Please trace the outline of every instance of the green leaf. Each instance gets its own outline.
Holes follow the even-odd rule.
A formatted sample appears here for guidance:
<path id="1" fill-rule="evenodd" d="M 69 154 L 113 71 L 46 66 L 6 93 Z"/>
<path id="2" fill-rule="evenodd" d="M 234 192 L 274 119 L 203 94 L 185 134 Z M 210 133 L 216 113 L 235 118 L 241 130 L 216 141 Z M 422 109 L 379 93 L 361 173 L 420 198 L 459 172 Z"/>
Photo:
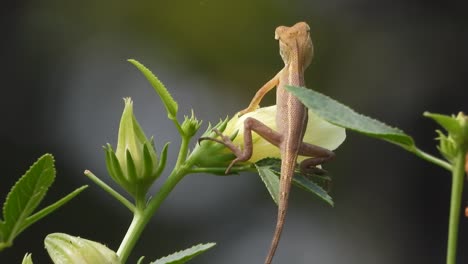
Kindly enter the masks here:
<path id="1" fill-rule="evenodd" d="M 414 142 L 412 138 L 401 130 L 397 128 L 391 127 L 379 121 L 355 112 L 355 111 L 331 98 L 315 91 L 301 87 L 286 86 L 286 89 L 297 97 L 308 108 L 324 120 L 341 127 L 365 134 L 369 136 L 385 140 L 398 145 L 406 149 L 410 149 L 414 147 Z"/>
<path id="2" fill-rule="evenodd" d="M 256 164 L 255 165 L 259 174 L 274 202 L 278 205 L 279 201 L 278 199 L 279 195 L 279 179 L 276 173 L 272 170 L 270 166 L 260 166 Z"/>
<path id="3" fill-rule="evenodd" d="M 10 191 L 3 206 L 3 213 L 4 221 L 0 223 L 0 250 L 12 245 L 14 238 L 31 225 L 57 209 L 70 200 L 87 187 L 85 186 L 79 188 L 55 203 L 41 210 L 33 215 L 31 215 L 45 196 L 49 188 L 52 184 L 55 178 L 55 169 L 53 156 L 49 154 L 45 154 L 36 161 L 30 168 L 16 183 Z"/>
<path id="4" fill-rule="evenodd" d="M 333 207 L 334 205 L 333 199 L 329 195 L 323 188 L 314 182 L 310 179 L 302 175 L 296 175 L 293 179 L 293 184 L 294 184 L 311 193 L 314 194 Z"/>
<path id="5" fill-rule="evenodd" d="M 153 262 L 150 263 L 152 264 L 181 264 L 185 263 L 190 260 L 194 257 L 206 251 L 216 245 L 216 243 L 208 243 L 204 244 L 200 244 L 184 250 L 177 252 L 165 257 L 159 259 Z"/>
<path id="6" fill-rule="evenodd" d="M 178 109 L 178 105 L 176 101 L 172 97 L 166 88 L 158 78 L 148 69 L 144 65 L 137 61 L 133 59 L 129 59 L 128 61 L 138 68 L 148 80 L 160 97 L 166 108 L 168 115 L 169 120 L 176 120 Z"/>
<path id="7" fill-rule="evenodd" d="M 281 159 L 267 158 L 257 162 L 255 165 L 263 182 L 264 182 L 271 196 L 276 204 L 278 204 L 279 190 L 279 180 L 281 172 Z M 334 206 L 333 200 L 323 188 L 317 183 L 313 181 L 312 177 L 307 177 L 296 172 L 293 178 L 293 184 L 317 196 L 321 199 L 329 204 L 329 205 Z M 330 179 L 326 177 L 322 177 L 321 181 L 329 181 Z"/>
<path id="8" fill-rule="evenodd" d="M 14 238 L 24 229 L 23 227 L 27 218 L 37 207 L 42 200 L 55 178 L 55 172 L 53 155 L 45 154 L 34 163 L 30 168 L 17 182 L 12 188 L 6 199 L 3 208 L 3 213 L 5 224 L 5 240 L 12 242 Z"/>

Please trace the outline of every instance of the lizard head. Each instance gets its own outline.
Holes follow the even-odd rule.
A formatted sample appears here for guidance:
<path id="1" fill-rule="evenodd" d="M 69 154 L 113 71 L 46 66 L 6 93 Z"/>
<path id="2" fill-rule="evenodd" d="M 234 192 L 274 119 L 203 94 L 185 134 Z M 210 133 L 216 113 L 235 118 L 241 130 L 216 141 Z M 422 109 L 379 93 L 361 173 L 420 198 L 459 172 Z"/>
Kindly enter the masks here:
<path id="1" fill-rule="evenodd" d="M 303 22 L 300 22 L 290 27 L 284 26 L 280 26 L 276 28 L 275 33 L 275 39 L 279 40 L 280 50 L 280 54 L 285 64 L 288 65 L 294 60 L 298 60 L 299 64 L 303 67 L 302 70 L 304 70 L 310 65 L 313 55 L 313 46 L 309 31 L 311 30 L 307 23 Z"/>

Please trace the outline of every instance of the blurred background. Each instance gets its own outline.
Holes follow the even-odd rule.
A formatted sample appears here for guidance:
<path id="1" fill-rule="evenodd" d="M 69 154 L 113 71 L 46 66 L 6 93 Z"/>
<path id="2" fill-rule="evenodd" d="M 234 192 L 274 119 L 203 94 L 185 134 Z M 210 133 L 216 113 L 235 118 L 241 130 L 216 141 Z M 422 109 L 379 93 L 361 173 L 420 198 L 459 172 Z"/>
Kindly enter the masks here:
<path id="1" fill-rule="evenodd" d="M 88 168 L 111 185 L 105 168 L 103 144 L 116 144 L 118 124 L 123 106 L 123 97 L 133 97 L 137 117 L 147 135 L 154 135 L 158 150 L 167 141 L 171 142 L 168 168 L 174 165 L 179 139 L 158 97 L 141 74 L 125 60 L 133 57 L 146 65 L 163 81 L 180 105 L 180 118 L 193 109 L 197 117 L 205 122 L 203 127 L 245 107 L 257 89 L 283 67 L 273 30 L 279 25 L 291 25 L 299 21 L 309 22 L 315 47 L 315 59 L 306 73 L 307 86 L 327 94 L 361 112 L 401 128 L 414 137 L 419 147 L 434 154 L 437 124 L 421 116 L 424 111 L 451 114 L 468 110 L 468 21 L 462 1 L 378 1 L 363 0 L 341 1 L 276 1 L 264 0 L 212 1 L 89 1 L 20 1 L 5 2 L 0 9 L 1 41 L 0 87 L 2 92 L 0 136 L 2 147 L 1 156 L 0 201 L 4 201 L 7 191 L 38 157 L 47 152 L 55 155 L 58 177 L 42 206 L 53 202 L 81 185 L 89 184 L 90 188 L 57 212 L 33 226 L 17 238 L 14 247 L 0 253 L 0 263 L 19 263 L 26 252 L 32 252 L 35 263 L 50 263 L 43 245 L 44 236 L 53 232 L 63 232 L 102 242 L 116 250 L 131 220 L 129 212 L 83 176 L 83 171 Z M 443 263 L 445 259 L 450 183 L 450 177 L 445 170 L 423 161 L 393 145 L 350 132 L 346 141 L 337 151 L 337 159 L 326 167 L 333 175 L 334 208 L 297 188 L 293 189 L 286 224 L 274 263 Z M 245 173 L 237 176 L 190 175 L 181 182 L 153 218 L 128 263 L 134 263 L 142 254 L 151 260 L 202 242 L 217 242 L 217 247 L 194 259 L 193 263 L 262 263 L 269 247 L 276 220 L 276 209 L 258 175 Z M 463 218 L 460 227 L 459 263 L 468 263 L 468 219 Z M 265 99 L 264 105 L 274 104 L 274 92 Z"/>

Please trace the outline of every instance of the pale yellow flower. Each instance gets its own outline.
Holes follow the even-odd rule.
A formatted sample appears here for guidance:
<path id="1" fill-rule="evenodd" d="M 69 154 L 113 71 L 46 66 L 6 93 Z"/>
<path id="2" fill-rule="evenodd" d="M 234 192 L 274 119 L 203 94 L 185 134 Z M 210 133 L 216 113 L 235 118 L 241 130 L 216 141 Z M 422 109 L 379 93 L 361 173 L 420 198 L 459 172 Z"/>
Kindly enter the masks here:
<path id="1" fill-rule="evenodd" d="M 304 138 L 304 142 L 319 146 L 331 150 L 335 149 L 345 140 L 346 136 L 345 129 L 334 125 L 320 118 L 311 111 L 309 110 L 308 114 L 309 114 L 308 124 Z M 230 135 L 238 131 L 238 134 L 233 141 L 238 146 L 243 147 L 244 135 L 243 137 L 244 124 L 244 120 L 249 117 L 255 118 L 276 131 L 276 105 L 267 107 L 263 107 L 239 117 L 236 115 L 229 121 L 223 134 Z M 255 162 L 267 157 L 278 158 L 280 157 L 279 149 L 255 133 L 253 133 L 253 154 L 249 162 Z M 298 161 L 305 159 L 307 157 L 299 156 Z"/>

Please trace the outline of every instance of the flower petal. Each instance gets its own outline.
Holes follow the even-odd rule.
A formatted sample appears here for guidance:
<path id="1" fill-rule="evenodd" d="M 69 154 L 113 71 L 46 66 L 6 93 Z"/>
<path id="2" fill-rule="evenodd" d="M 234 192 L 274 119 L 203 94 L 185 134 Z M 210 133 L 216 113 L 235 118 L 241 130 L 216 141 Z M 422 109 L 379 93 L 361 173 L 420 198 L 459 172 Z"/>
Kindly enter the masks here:
<path id="1" fill-rule="evenodd" d="M 335 149 L 345 140 L 346 136 L 345 129 L 334 125 L 320 118 L 311 111 L 308 111 L 309 117 L 308 124 L 304 138 L 304 142 L 312 144 L 331 150 Z M 226 128 L 225 132 L 228 136 L 238 130 L 240 131 L 238 135 L 233 142 L 242 146 L 244 138 L 243 134 L 244 128 L 244 122 L 246 118 L 251 117 L 260 121 L 272 129 L 277 130 L 276 121 L 276 113 L 277 107 L 274 105 L 272 106 L 260 108 L 252 112 L 246 114 L 241 117 L 236 116 L 230 120 Z M 253 133 L 253 154 L 250 160 L 252 163 L 267 157 L 280 157 L 279 149 L 255 133 Z M 307 157 L 299 157 L 299 161 L 304 159 Z"/>

